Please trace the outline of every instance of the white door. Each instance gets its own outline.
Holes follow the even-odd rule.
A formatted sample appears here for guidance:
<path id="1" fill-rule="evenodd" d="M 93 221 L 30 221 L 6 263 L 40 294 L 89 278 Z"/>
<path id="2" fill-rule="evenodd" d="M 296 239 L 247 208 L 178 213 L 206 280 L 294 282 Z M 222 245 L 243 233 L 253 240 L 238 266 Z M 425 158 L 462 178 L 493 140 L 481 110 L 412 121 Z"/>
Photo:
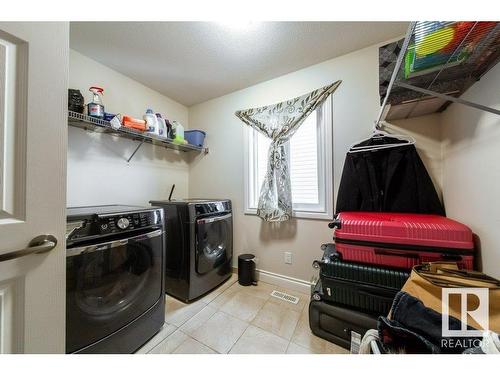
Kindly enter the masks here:
<path id="1" fill-rule="evenodd" d="M 0 353 L 65 353 L 65 212 L 66 186 L 67 100 L 69 53 L 69 25 L 65 23 L 0 22 Z M 52 250 L 54 238 L 42 238 L 30 248 L 29 241 L 40 235 L 52 235 L 57 239 L 57 244 Z"/>

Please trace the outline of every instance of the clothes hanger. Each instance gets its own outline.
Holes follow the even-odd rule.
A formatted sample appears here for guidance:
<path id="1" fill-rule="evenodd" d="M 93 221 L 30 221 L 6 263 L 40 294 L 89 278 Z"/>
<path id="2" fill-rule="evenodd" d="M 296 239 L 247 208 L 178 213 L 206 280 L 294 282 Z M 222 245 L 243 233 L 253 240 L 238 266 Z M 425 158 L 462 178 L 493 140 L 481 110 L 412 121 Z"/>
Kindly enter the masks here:
<path id="1" fill-rule="evenodd" d="M 348 153 L 353 153 L 369 151 L 373 151 L 390 148 L 406 146 L 414 145 L 416 142 L 414 138 L 410 136 L 404 135 L 392 134 L 385 131 L 380 128 L 380 124 L 384 126 L 392 125 L 384 121 L 379 123 L 375 122 L 373 129 L 372 135 L 368 138 L 356 142 L 350 146 Z M 375 145 L 357 146 L 359 144 L 375 138 L 378 139 L 385 138 L 389 138 L 399 140 L 400 142 L 395 143 Z"/>

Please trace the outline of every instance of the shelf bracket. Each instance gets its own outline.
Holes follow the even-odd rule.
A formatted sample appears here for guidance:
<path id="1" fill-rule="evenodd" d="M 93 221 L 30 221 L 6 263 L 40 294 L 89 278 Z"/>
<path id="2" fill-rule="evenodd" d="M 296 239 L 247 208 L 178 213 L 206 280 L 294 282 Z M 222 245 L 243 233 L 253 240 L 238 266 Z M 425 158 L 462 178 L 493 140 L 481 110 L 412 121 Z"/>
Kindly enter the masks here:
<path id="1" fill-rule="evenodd" d="M 129 163 L 134 156 L 143 144 L 144 144 L 145 140 L 143 138 L 139 144 L 138 144 L 136 148 L 131 155 L 127 160 L 127 163 Z"/>
<path id="2" fill-rule="evenodd" d="M 500 116 L 500 110 L 499 110 L 469 101 L 449 95 L 443 94 L 437 92 L 401 82 L 394 83 L 398 86 L 418 92 L 431 96 L 437 97 L 445 100 L 469 106 L 478 109 L 492 113 Z"/>
<path id="3" fill-rule="evenodd" d="M 378 128 L 380 122 L 384 113 L 387 103 L 387 102 L 392 90 L 392 88 L 396 80 L 398 73 L 403 61 L 411 39 L 411 37 L 416 27 L 417 22 L 414 21 L 409 24 L 403 43 L 402 47 L 398 55 L 395 66 L 390 79 L 389 84 L 386 90 L 386 93 L 376 121 L 375 122 L 375 128 Z"/>

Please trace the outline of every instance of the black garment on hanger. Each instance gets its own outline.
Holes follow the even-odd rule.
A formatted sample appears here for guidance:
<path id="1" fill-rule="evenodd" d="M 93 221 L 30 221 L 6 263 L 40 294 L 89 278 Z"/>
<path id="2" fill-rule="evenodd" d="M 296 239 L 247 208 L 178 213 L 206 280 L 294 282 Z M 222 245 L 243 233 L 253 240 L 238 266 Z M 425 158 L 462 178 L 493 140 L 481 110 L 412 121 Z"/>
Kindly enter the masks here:
<path id="1" fill-rule="evenodd" d="M 352 153 L 347 153 L 336 203 L 336 212 L 349 211 L 362 211 L 395 212 L 435 214 L 444 216 L 445 212 L 429 175 L 414 146 L 410 145 L 398 147 Z"/>

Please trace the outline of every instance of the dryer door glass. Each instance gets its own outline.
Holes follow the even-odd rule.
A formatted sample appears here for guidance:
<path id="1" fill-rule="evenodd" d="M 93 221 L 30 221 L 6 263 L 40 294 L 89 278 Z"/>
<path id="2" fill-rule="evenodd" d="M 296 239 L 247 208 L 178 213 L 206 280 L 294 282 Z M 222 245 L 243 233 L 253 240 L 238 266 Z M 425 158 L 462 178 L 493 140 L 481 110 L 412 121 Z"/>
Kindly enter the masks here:
<path id="1" fill-rule="evenodd" d="M 124 239 L 119 239 L 109 242 L 68 249 L 67 266 L 67 317 L 66 344 L 67 352 L 73 352 L 97 341 L 118 330 L 145 312 L 157 302 L 162 296 L 162 254 L 163 244 L 162 230 L 155 231 Z"/>
<path id="2" fill-rule="evenodd" d="M 225 263 L 231 258 L 232 250 L 232 214 L 224 214 L 226 215 L 214 216 L 197 220 L 196 231 L 196 272 L 199 274 L 205 274 Z"/>

